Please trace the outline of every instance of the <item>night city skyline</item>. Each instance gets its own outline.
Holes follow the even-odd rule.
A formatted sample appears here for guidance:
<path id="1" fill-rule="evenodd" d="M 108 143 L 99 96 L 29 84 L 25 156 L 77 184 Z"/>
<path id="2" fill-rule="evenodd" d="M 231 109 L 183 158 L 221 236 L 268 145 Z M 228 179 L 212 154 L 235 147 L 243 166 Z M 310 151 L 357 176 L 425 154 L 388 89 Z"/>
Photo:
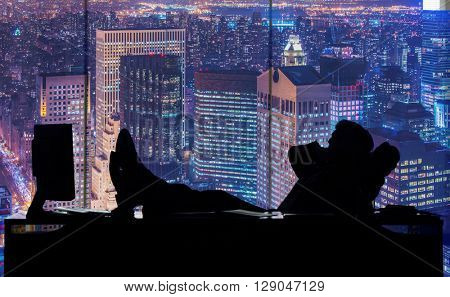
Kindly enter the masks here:
<path id="1" fill-rule="evenodd" d="M 200 190 L 223 190 L 266 209 L 276 209 L 298 179 L 290 167 L 287 152 L 291 146 L 317 141 L 325 148 L 336 124 L 341 120 L 351 120 L 368 129 L 378 144 L 388 140 L 400 150 L 401 158 L 396 169 L 388 176 L 375 202 L 376 209 L 391 204 L 407 205 L 439 215 L 444 219 L 444 272 L 450 276 L 450 136 L 449 132 L 450 106 L 450 9 L 446 0 L 380 0 L 296 0 L 273 1 L 272 11 L 268 0 L 233 0 L 219 1 L 181 0 L 29 0 L 0 0 L 0 200 L 0 224 L 9 214 L 25 215 L 36 189 L 31 167 L 31 144 L 34 124 L 73 124 L 76 198 L 73 203 L 48 203 L 46 209 L 80 207 L 111 211 L 115 206 L 115 190 L 109 175 L 109 157 L 121 128 L 128 128 L 144 164 L 169 182 L 183 183 Z M 2 247 L 4 237 L 0 237 L 0 268 L 3 262 Z"/>

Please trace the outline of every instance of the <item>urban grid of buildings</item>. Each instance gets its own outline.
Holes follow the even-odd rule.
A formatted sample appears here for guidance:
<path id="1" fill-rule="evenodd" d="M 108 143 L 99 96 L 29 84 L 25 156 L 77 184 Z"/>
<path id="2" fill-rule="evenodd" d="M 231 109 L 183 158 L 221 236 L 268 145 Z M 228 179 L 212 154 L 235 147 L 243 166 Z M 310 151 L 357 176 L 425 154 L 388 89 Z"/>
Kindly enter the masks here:
<path id="1" fill-rule="evenodd" d="M 34 124 L 72 123 L 76 198 L 70 202 L 48 201 L 45 208 L 76 207 L 110 210 L 116 208 L 115 191 L 109 176 L 109 157 L 121 128 L 129 129 L 142 162 L 156 174 L 171 182 L 185 183 L 197 189 L 217 189 L 229 192 L 251 203 L 270 209 L 277 208 L 297 180 L 286 155 L 290 146 L 317 141 L 325 147 L 337 122 L 343 119 L 354 121 L 369 129 L 377 144 L 387 140 L 401 151 L 401 159 L 397 167 L 388 177 L 375 203 L 378 208 L 393 204 L 409 205 L 449 216 L 450 203 L 449 184 L 450 37 L 449 4 L 444 0 L 423 0 L 423 7 L 418 1 L 348 0 L 286 1 L 288 5 L 274 5 L 269 19 L 267 0 L 231 0 L 214 3 L 186 0 L 161 1 L 158 7 L 131 0 L 91 0 L 87 8 L 73 5 L 72 1 L 2 0 L 0 4 L 0 172 L 0 220 L 13 213 L 26 211 L 35 192 L 31 167 L 31 144 Z M 444 255 L 448 256 L 450 243 L 444 243 Z M 3 242 L 0 224 L 0 247 Z"/>

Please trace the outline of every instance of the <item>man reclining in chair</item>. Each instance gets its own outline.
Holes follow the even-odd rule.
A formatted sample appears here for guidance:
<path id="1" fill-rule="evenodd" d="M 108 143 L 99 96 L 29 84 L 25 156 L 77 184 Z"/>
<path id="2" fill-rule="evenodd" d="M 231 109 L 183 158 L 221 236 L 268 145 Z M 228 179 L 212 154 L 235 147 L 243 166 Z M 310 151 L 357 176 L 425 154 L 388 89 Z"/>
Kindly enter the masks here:
<path id="1" fill-rule="evenodd" d="M 372 203 L 384 182 L 384 178 L 395 168 L 399 158 L 398 150 L 385 142 L 372 152 L 373 140 L 367 130 L 355 123 L 348 121 L 340 121 L 330 139 L 328 148 L 322 148 L 317 142 L 293 147 L 289 151 L 289 160 L 299 180 L 278 209 L 285 213 L 336 213 L 347 212 L 355 215 L 364 216 L 372 212 Z M 115 152 L 111 152 L 110 161 L 110 170 L 111 178 L 117 192 L 116 196 L 118 208 L 112 212 L 117 218 L 129 219 L 133 217 L 133 208 L 142 204 L 144 217 L 151 216 L 161 216 L 175 213 L 190 212 L 215 212 L 239 209 L 254 211 L 265 211 L 223 191 L 196 191 L 183 184 L 169 184 L 149 171 L 139 160 L 130 133 L 124 129 L 119 135 Z"/>
<path id="2" fill-rule="evenodd" d="M 354 122 L 343 120 L 338 123 L 330 139 L 328 148 L 323 148 L 316 142 L 305 145 L 291 147 L 288 154 L 290 162 L 295 173 L 299 179 L 278 209 L 283 212 L 296 213 L 300 212 L 315 213 L 345 213 L 357 216 L 366 216 L 373 212 L 373 203 L 385 181 L 385 177 L 396 167 L 400 158 L 399 150 L 385 141 L 372 152 L 374 145 L 372 137 L 368 131 Z"/>

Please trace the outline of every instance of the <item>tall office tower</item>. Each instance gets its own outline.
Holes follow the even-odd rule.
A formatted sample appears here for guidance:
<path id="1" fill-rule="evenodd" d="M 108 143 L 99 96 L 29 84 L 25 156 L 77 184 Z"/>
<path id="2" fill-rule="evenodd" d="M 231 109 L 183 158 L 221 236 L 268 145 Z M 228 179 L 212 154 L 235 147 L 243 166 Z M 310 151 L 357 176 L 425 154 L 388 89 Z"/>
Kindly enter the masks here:
<path id="1" fill-rule="evenodd" d="M 375 145 L 378 145 L 385 141 L 387 141 L 399 149 L 401 158 L 396 169 L 388 176 L 375 202 L 376 207 L 383 207 L 389 204 L 404 205 L 409 205 L 414 206 L 421 210 L 445 207 L 450 206 L 450 198 L 447 186 L 450 175 L 450 170 L 448 162 L 448 150 L 436 143 L 424 143 L 417 134 L 407 131 L 399 131 L 383 128 L 374 128 L 369 131 L 373 136 Z"/>
<path id="2" fill-rule="evenodd" d="M 407 58 L 407 74 L 410 79 L 411 83 L 411 89 L 410 100 L 414 102 L 420 102 L 421 92 L 421 72 L 420 68 L 419 55 L 416 53 L 410 53 Z"/>
<path id="3" fill-rule="evenodd" d="M 297 66 L 306 65 L 306 55 L 304 51 L 300 42 L 300 39 L 298 35 L 290 35 L 289 38 L 288 42 L 284 49 L 283 53 L 282 62 L 282 66 Z"/>
<path id="4" fill-rule="evenodd" d="M 372 80 L 374 95 L 371 102 L 368 102 L 368 113 L 369 127 L 382 127 L 382 116 L 393 102 L 394 102 L 399 98 L 404 101 L 410 98 L 411 87 L 410 80 L 406 73 L 402 71 L 399 66 L 382 66 L 382 67 L 375 69 Z"/>
<path id="5" fill-rule="evenodd" d="M 187 154 L 188 155 L 192 153 L 193 146 L 194 140 L 194 111 L 195 105 L 194 88 L 194 84 L 192 81 L 192 85 L 186 87 L 185 90 L 185 112 L 186 126 L 185 124 L 186 130 L 186 140 L 185 155 Z"/>
<path id="6" fill-rule="evenodd" d="M 421 73 L 422 77 L 421 84 L 421 100 L 426 109 L 433 113 L 434 102 L 438 100 L 450 100 L 450 94 L 449 90 L 450 80 L 450 58 L 450 13 L 448 1 L 442 0 L 426 0 L 423 2 L 422 23 L 422 68 Z"/>
<path id="7" fill-rule="evenodd" d="M 120 112 L 119 102 L 120 76 L 119 70 L 120 66 L 120 57 L 125 56 L 156 54 L 175 55 L 181 58 L 183 81 L 182 100 L 184 104 L 184 82 L 185 60 L 185 29 L 149 29 L 147 30 L 97 30 L 96 35 L 96 139 L 96 155 L 109 154 L 105 149 L 101 141 L 103 131 L 110 115 Z"/>
<path id="8" fill-rule="evenodd" d="M 33 103 L 32 99 L 27 96 L 25 92 L 26 91 L 19 91 L 19 92 L 12 95 L 11 98 L 11 103 L 12 119 L 14 122 L 21 121 L 25 121 L 31 118 L 32 118 L 33 107 Z"/>
<path id="9" fill-rule="evenodd" d="M 75 200 L 68 202 L 55 202 L 50 201 L 46 203 L 46 209 L 52 209 L 59 206 L 70 207 L 90 207 L 91 163 L 92 153 L 91 136 L 90 101 L 89 78 L 86 73 L 71 72 L 69 73 L 42 74 L 38 76 L 37 81 L 38 107 L 37 106 L 38 114 L 37 122 L 41 124 L 72 124 L 73 136 L 74 169 L 75 181 Z"/>
<path id="10" fill-rule="evenodd" d="M 446 148 L 450 148 L 450 100 L 436 100 L 434 104 L 434 122 L 438 141 Z"/>
<path id="11" fill-rule="evenodd" d="M 0 277 L 2 277 L 4 273 L 4 265 L 3 267 L 4 259 L 4 250 L 5 236 L 4 232 L 5 228 L 4 223 L 4 219 L 11 215 L 12 213 L 12 196 L 8 189 L 4 186 L 0 186 Z"/>
<path id="12" fill-rule="evenodd" d="M 116 192 L 111 179 L 109 171 L 109 154 L 107 157 L 103 155 L 95 157 L 92 169 L 92 193 L 91 208 L 111 211 L 117 207 L 116 198 Z M 103 135 L 102 143 L 104 143 L 106 150 L 111 151 L 115 150 L 117 138 L 120 131 L 120 118 L 119 114 L 114 114 L 109 117 Z"/>
<path id="13" fill-rule="evenodd" d="M 257 118 L 257 205 L 266 208 L 277 208 L 291 189 L 297 179 L 288 160 L 288 151 L 291 146 L 318 141 L 321 145 L 326 146 L 330 133 L 330 112 L 331 84 L 326 82 L 312 66 L 291 66 L 266 71 L 258 77 L 257 84 L 258 97 Z"/>
<path id="14" fill-rule="evenodd" d="M 98 164 L 104 164 L 105 166 L 98 169 L 106 174 L 109 170 L 108 165 L 109 154 L 108 143 L 103 143 L 103 140 L 107 138 L 103 137 L 110 116 L 116 113 L 120 113 L 120 75 L 119 71 L 120 65 L 120 57 L 127 56 L 156 54 L 175 55 L 181 57 L 182 69 L 182 101 L 184 104 L 185 46 L 185 29 L 136 29 L 134 30 L 96 30 L 96 105 L 95 109 L 96 113 L 96 147 L 95 158 L 99 158 Z M 184 113 L 183 111 L 182 126 L 182 142 L 184 145 Z M 96 189 L 109 189 L 109 185 L 96 185 Z M 104 196 L 108 197 L 107 193 L 99 193 L 98 199 Z"/>
<path id="15" fill-rule="evenodd" d="M 22 126 L 22 130 L 20 134 L 19 155 L 19 162 L 23 169 L 25 174 L 29 180 L 33 180 L 32 173 L 32 141 L 34 137 L 34 121 L 32 117 L 28 120 L 24 121 Z"/>
<path id="16" fill-rule="evenodd" d="M 24 169 L 27 176 L 32 180 L 31 161 L 31 142 L 33 138 L 34 119 L 34 110 L 35 105 L 32 100 L 24 91 L 20 91 L 11 96 L 11 111 L 10 109 L 11 117 L 11 144 L 10 148 L 19 158 L 20 163 Z"/>
<path id="17" fill-rule="evenodd" d="M 256 93 L 258 72 L 237 71 L 201 71 L 195 73 L 195 124 L 193 169 L 194 181 L 199 182 L 209 183 L 213 189 L 224 190 L 251 203 L 256 203 L 256 145 L 257 141 L 256 124 Z"/>
<path id="18" fill-rule="evenodd" d="M 396 59 L 395 64 L 396 65 L 400 66 L 403 71 L 407 73 L 407 68 L 408 58 L 409 48 L 408 44 L 404 38 L 403 38 L 399 40 L 396 40 L 396 44 L 395 59 Z"/>
<path id="19" fill-rule="evenodd" d="M 418 134 L 424 142 L 431 142 L 436 140 L 436 134 L 433 115 L 424 108 L 422 104 L 415 102 L 403 102 L 399 101 L 393 103 L 382 116 L 382 125 L 383 127 L 398 131 L 405 130 Z"/>
<path id="20" fill-rule="evenodd" d="M 331 118 L 330 125 L 332 132 L 335 126 L 339 121 L 344 119 L 356 122 L 363 126 L 367 127 L 367 86 L 364 80 L 364 76 L 367 68 L 367 64 L 364 58 L 354 55 L 351 47 L 344 45 L 326 48 L 320 58 L 320 70 L 321 76 L 327 79 L 331 84 L 331 91 L 330 112 Z"/>
<path id="21" fill-rule="evenodd" d="M 125 56 L 121 58 L 120 67 L 120 99 L 123 127 L 128 129 L 134 141 L 138 155 L 145 166 L 158 176 L 170 182 L 181 181 L 182 141 L 182 133 L 183 89 L 183 77 L 181 57 L 172 55 L 142 55 L 140 56 Z"/>

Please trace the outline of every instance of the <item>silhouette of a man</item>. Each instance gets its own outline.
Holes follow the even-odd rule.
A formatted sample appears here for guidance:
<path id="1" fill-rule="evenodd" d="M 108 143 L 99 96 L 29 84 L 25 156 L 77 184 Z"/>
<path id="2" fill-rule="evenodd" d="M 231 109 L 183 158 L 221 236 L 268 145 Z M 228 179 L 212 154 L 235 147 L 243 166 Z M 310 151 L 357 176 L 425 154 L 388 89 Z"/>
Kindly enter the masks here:
<path id="1" fill-rule="evenodd" d="M 340 213 L 344 211 L 354 215 L 365 216 L 373 211 L 372 204 L 384 182 L 384 178 L 394 169 L 399 159 L 399 154 L 397 149 L 387 143 L 383 144 L 373 152 L 371 152 L 374 146 L 373 140 L 369 132 L 358 124 L 347 120 L 342 120 L 336 126 L 329 141 L 329 148 L 322 148 L 317 142 L 293 147 L 289 150 L 289 159 L 293 169 L 299 179 L 279 208 L 282 212 L 297 213 L 301 212 L 314 213 Z"/>
<path id="2" fill-rule="evenodd" d="M 299 179 L 279 208 L 282 212 L 291 213 L 305 212 L 310 213 L 338 213 L 343 210 L 356 215 L 366 215 L 372 211 L 371 203 L 375 198 L 384 182 L 384 178 L 397 164 L 399 157 L 398 150 L 386 142 L 373 152 L 373 141 L 368 131 L 356 123 L 348 121 L 340 121 L 330 139 L 328 148 L 323 148 L 316 142 L 291 148 L 288 155 L 294 171 Z M 223 191 L 196 191 L 183 184 L 169 184 L 149 171 L 139 160 L 131 136 L 124 128 L 119 134 L 115 153 L 111 151 L 110 162 L 110 172 L 112 181 L 117 191 L 118 208 L 113 213 L 118 217 L 129 218 L 133 216 L 133 208 L 142 204 L 144 216 L 157 216 L 185 212 L 212 212 L 239 209 L 254 211 L 263 211 L 263 210 Z"/>

